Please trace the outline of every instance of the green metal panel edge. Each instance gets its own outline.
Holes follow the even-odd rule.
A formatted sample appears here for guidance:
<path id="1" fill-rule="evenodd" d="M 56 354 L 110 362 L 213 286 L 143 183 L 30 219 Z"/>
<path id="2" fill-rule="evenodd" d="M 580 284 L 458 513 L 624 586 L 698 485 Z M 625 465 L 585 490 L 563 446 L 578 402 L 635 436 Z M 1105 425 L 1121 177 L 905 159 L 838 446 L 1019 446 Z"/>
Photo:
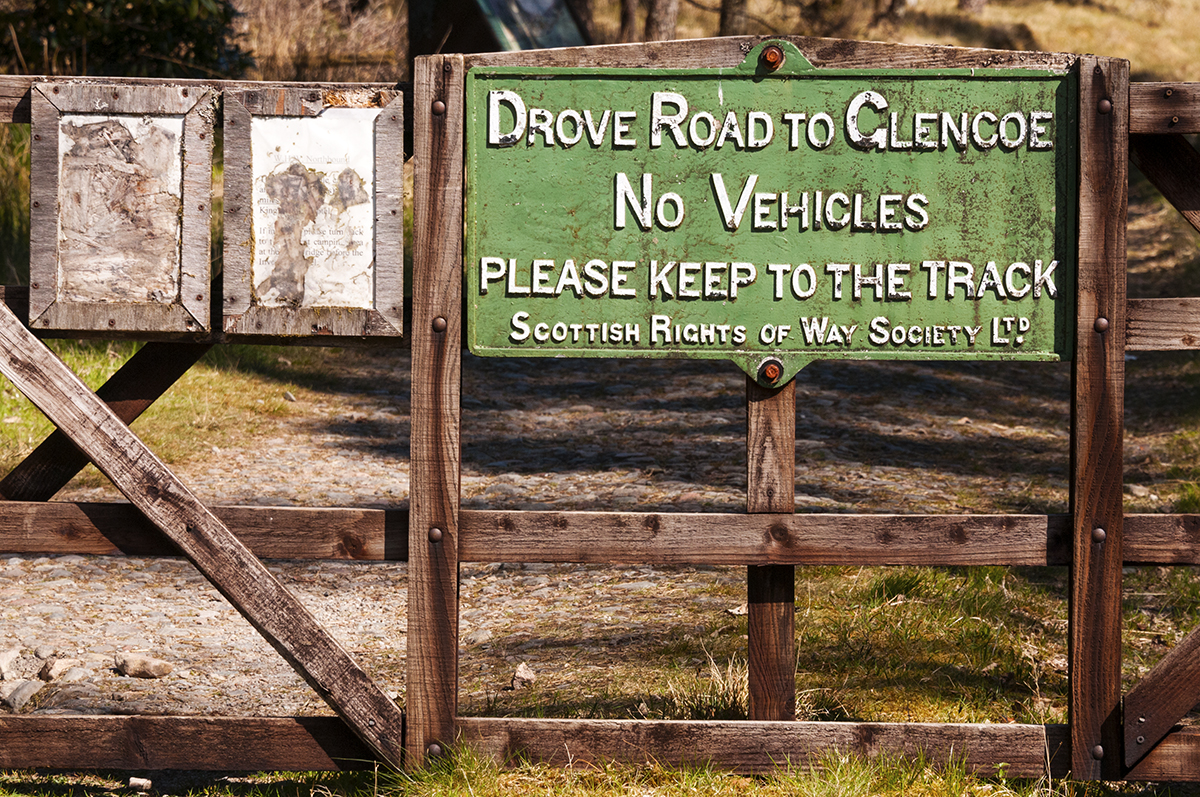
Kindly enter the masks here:
<path id="1" fill-rule="evenodd" d="M 466 170 L 466 253 L 478 251 L 479 236 L 475 218 L 469 213 L 481 196 L 476 176 L 479 149 L 469 136 L 481 111 L 482 80 L 491 77 L 525 77 L 550 81 L 584 78 L 632 78 L 643 81 L 657 77 L 701 80 L 722 77 L 738 80 L 803 79 L 857 79 L 875 77 L 933 80 L 960 78 L 971 80 L 1041 81 L 1060 80 L 1065 90 L 1066 124 L 1055 144 L 1063 149 L 1064 173 L 1061 186 L 1070 192 L 1077 186 L 1078 164 L 1078 68 L 1060 70 L 1013 68 L 860 69 L 814 68 L 792 43 L 770 39 L 753 48 L 739 66 L 690 69 L 658 68 L 485 66 L 469 68 L 466 78 L 467 115 Z M 476 314 L 468 311 L 468 343 L 471 351 L 480 356 L 517 357 L 620 357 L 691 359 L 723 359 L 734 363 L 766 386 L 783 384 L 814 359 L 978 361 L 984 359 L 1036 362 L 1071 360 L 1074 356 L 1074 327 L 1058 330 L 1060 352 L 1055 354 L 1012 352 L 988 357 L 966 352 L 944 352 L 932 357 L 927 351 L 845 351 L 819 357 L 807 357 L 794 352 L 765 352 L 758 350 L 725 350 L 717 352 L 642 349 L 590 348 L 585 352 L 542 347 L 517 351 L 508 348 L 490 347 L 477 343 Z M 763 50 L 772 45 L 781 47 L 788 56 L 784 68 L 768 72 L 759 67 Z M 1067 317 L 1073 319 L 1076 283 L 1077 251 L 1072 238 L 1069 254 L 1071 262 Z M 1073 195 L 1063 204 L 1065 229 L 1073 232 L 1077 227 L 1077 196 Z M 762 365 L 782 359 L 782 375 L 774 379 L 763 378 Z M 468 262 L 464 257 L 464 288 L 467 282 Z"/>

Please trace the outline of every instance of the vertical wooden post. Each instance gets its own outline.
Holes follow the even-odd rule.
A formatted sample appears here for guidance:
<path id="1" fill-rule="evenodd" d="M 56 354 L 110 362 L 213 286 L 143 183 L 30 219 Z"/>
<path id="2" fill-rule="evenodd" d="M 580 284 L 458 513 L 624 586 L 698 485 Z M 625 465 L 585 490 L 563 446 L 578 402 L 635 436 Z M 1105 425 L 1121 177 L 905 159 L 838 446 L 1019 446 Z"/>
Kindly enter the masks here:
<path id="1" fill-rule="evenodd" d="M 747 579 L 748 597 L 749 718 L 753 720 L 795 720 L 794 566 L 787 565 L 748 566 Z M 795 380 L 778 389 L 760 387 L 753 378 L 747 377 L 748 513 L 790 513 L 794 511 L 795 455 Z"/>
<path id="2" fill-rule="evenodd" d="M 417 57 L 414 68 L 414 274 L 412 340 L 412 428 L 408 619 L 406 766 L 420 766 L 427 755 L 439 755 L 454 741 L 457 704 L 458 586 L 458 536 L 460 477 L 461 304 L 462 298 L 464 62 L 462 56 Z"/>
<path id="3" fill-rule="evenodd" d="M 1121 664 L 1122 478 L 1122 456 L 1126 281 L 1125 231 L 1127 202 L 1129 85 L 1127 61 L 1083 56 L 1080 60 L 1080 165 L 1077 327 L 1073 383 L 1071 514 L 1073 526 L 1073 554 L 1069 619 L 1071 756 L 1073 777 L 1080 779 L 1120 778 L 1122 765 Z"/>

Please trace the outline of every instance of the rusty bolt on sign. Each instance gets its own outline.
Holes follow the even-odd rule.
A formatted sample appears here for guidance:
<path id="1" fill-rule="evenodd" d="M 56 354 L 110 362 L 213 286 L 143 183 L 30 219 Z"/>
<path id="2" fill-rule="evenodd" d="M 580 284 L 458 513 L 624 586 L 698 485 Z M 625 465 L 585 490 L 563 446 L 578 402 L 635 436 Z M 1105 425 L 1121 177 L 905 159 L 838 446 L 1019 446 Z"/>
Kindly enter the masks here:
<path id="1" fill-rule="evenodd" d="M 763 49 L 760 56 L 763 66 L 770 71 L 776 71 L 783 66 L 786 59 L 784 51 L 778 45 L 769 45 Z"/>
<path id="2" fill-rule="evenodd" d="M 769 359 L 760 366 L 759 375 L 761 381 L 770 384 L 777 382 L 782 375 L 783 371 L 783 367 L 780 361 L 773 359 Z"/>

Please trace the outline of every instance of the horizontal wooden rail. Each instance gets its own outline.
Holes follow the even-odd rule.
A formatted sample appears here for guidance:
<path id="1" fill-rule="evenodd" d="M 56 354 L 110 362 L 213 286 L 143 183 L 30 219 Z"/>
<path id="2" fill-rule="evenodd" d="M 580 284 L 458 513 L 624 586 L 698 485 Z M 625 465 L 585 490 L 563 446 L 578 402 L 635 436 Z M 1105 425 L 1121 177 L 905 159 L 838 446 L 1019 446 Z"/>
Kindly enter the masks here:
<path id="1" fill-rule="evenodd" d="M 1126 780 L 1145 781 L 1195 781 L 1200 770 L 1200 727 L 1185 727 L 1171 732 L 1150 752 L 1124 775 Z"/>
<path id="2" fill-rule="evenodd" d="M 36 83 L 50 81 L 102 82 L 106 84 L 141 86 L 163 85 L 176 86 L 193 86 L 220 90 L 311 89 L 324 92 L 353 91 L 376 89 L 399 89 L 409 94 L 410 85 L 405 83 L 293 82 L 269 82 L 211 79 L 96 77 L 66 77 L 35 75 L 0 75 L 0 123 L 19 123 L 28 124 L 30 120 L 30 89 Z"/>
<path id="3" fill-rule="evenodd" d="M 0 716 L 0 769 L 48 768 L 78 770 L 99 769 L 142 770 L 273 771 L 318 771 L 373 768 L 376 760 L 366 746 L 337 717 L 297 717 L 261 718 L 145 716 Z"/>
<path id="4" fill-rule="evenodd" d="M 536 561 L 606 563 L 761 565 L 770 564 L 848 564 L 1039 565 L 1067 563 L 1069 554 L 1069 525 L 1067 516 L 1007 515 L 946 516 L 914 515 L 746 514 L 462 511 L 460 544 L 460 561 Z"/>
<path id="5" fill-rule="evenodd" d="M 1172 82 L 1143 82 L 1130 84 L 1130 134 L 1184 134 L 1200 132 L 1200 83 Z"/>
<path id="6" fill-rule="evenodd" d="M 259 558 L 382 560 L 408 560 L 408 514 L 406 510 L 213 506 L 212 512 Z M 89 503 L 0 501 L 0 551 L 7 553 L 79 554 L 149 556 L 179 556 L 179 550 L 132 505 L 123 503 Z"/>
<path id="7" fill-rule="evenodd" d="M 1069 563 L 1068 515 L 759 515 L 680 513 L 534 512 L 486 510 L 462 511 L 460 548 L 463 561 L 672 564 L 1019 565 L 1064 565 Z M 220 506 L 211 509 L 258 557 L 374 561 L 406 561 L 408 556 L 408 513 L 405 508 L 381 509 Z M 79 554 L 151 556 L 179 555 L 171 543 L 130 505 L 121 503 L 0 502 L 0 553 Z M 1125 564 L 1200 564 L 1200 515 L 1125 515 Z"/>
<path id="8" fill-rule="evenodd" d="M 1200 298 L 1165 298 L 1161 299 L 1132 299 L 1127 302 L 1126 335 L 1126 351 L 1200 350 Z"/>
<path id="9" fill-rule="evenodd" d="M 1068 737 L 1066 725 L 874 723 L 511 719 L 458 717 L 460 740 L 497 761 L 530 760 L 558 766 L 586 766 L 605 761 L 636 763 L 651 761 L 668 766 L 711 765 L 717 769 L 752 774 L 790 766 L 802 768 L 819 765 L 822 754 L 840 752 L 871 758 L 883 754 L 914 756 L 922 753 L 931 761 L 965 761 L 969 769 L 981 774 L 994 774 L 1002 768 L 1007 775 L 1021 777 L 1064 776 L 1069 768 Z"/>

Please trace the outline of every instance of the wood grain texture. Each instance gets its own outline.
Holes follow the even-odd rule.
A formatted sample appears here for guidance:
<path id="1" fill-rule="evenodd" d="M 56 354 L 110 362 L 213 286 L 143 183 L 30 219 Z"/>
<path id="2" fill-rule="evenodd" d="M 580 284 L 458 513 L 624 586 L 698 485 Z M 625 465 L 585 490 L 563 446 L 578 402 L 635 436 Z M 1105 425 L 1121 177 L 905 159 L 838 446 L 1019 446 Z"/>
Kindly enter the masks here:
<path id="1" fill-rule="evenodd" d="M 1182 134 L 1134 136 L 1130 138 L 1130 150 L 1131 160 L 1193 227 L 1200 231 L 1200 154 Z"/>
<path id="2" fill-rule="evenodd" d="M 140 349 L 97 390 L 97 396 L 107 404 L 124 423 L 130 424 L 160 397 L 212 347 L 202 344 L 174 344 L 150 343 Z M 48 501 L 88 464 L 88 460 L 62 431 L 55 430 L 32 452 L 0 481 L 0 499 L 22 501 Z"/>
<path id="3" fill-rule="evenodd" d="M 459 559 L 463 561 L 568 562 L 607 564 L 655 564 L 796 565 L 900 565 L 907 564 L 968 565 L 1011 564 L 1029 565 L 1068 564 L 1071 553 L 1069 516 L 996 515 L 942 516 L 900 515 L 760 514 L 557 512 L 463 510 L 460 519 Z"/>
<path id="4" fill-rule="evenodd" d="M 62 84 L 77 84 L 84 85 L 100 83 L 119 86 L 146 85 L 167 86 L 227 91 L 277 89 L 314 89 L 325 94 L 357 93 L 366 90 L 390 90 L 408 91 L 409 83 L 299 83 L 272 81 L 252 81 L 201 79 L 150 78 L 125 78 L 115 77 L 91 78 L 79 77 L 67 79 L 36 75 L 0 75 L 0 123 L 29 123 L 31 110 L 31 87 L 37 83 L 52 81 Z"/>
<path id="5" fill-rule="evenodd" d="M 996 565 L 1032 566 L 1069 564 L 1071 555 L 1071 516 L 984 516 L 756 515 L 668 513 L 541 512 L 465 510 L 460 513 L 460 561 L 545 562 L 612 564 L 709 564 L 912 565 L 951 566 Z M 384 509 L 215 506 L 211 509 L 258 557 L 405 561 L 408 557 L 408 512 L 406 508 Z M 176 555 L 178 550 L 129 504 L 0 501 L 0 553 Z M 1200 515 L 1135 514 L 1124 517 L 1125 565 L 1200 565 Z"/>
<path id="6" fill-rule="evenodd" d="M 281 771 L 316 771 L 369 769 L 376 765 L 372 753 L 336 717 L 290 717 L 266 718 L 114 716 L 28 716 L 0 715 L 0 769 L 48 768 L 78 770 L 105 769 L 132 770 Z"/>
<path id="7" fill-rule="evenodd" d="M 835 751 L 871 758 L 885 754 L 912 756 L 923 753 L 928 761 L 966 761 L 967 769 L 982 774 L 994 774 L 1002 764 L 1007 775 L 1021 777 L 1063 776 L 1069 768 L 1068 731 L 1062 725 L 782 722 L 743 722 L 516 719 L 470 718 L 458 718 L 462 741 L 503 764 L 527 759 L 559 766 L 587 767 L 609 761 L 677 766 L 705 766 L 746 774 L 764 773 L 789 767 L 799 769 L 819 766 L 821 755 Z"/>
<path id="8" fill-rule="evenodd" d="M 71 439 L 150 521 L 157 525 L 382 760 L 399 767 L 403 740 L 403 719 L 399 710 L 303 606 L 264 566 L 85 385 L 8 311 L 0 307 L 0 372 Z"/>
<path id="9" fill-rule="evenodd" d="M 406 561 L 408 557 L 408 512 L 404 509 L 213 506 L 211 510 L 254 555 L 263 558 L 314 559 L 369 561 Z M 179 549 L 131 504 L 0 501 L 0 553 L 124 555 L 135 556 L 179 556 Z"/>
<path id="10" fill-rule="evenodd" d="M 232 317 L 242 317 L 251 306 L 252 264 L 254 248 L 253 213 L 253 172 L 251 138 L 251 113 L 240 101 L 236 92 L 228 92 L 223 97 L 223 142 L 224 162 L 223 185 L 224 194 L 223 213 L 222 331 Z"/>
<path id="11" fill-rule="evenodd" d="M 1200 629 L 1196 629 L 1171 649 L 1135 686 L 1124 698 L 1124 737 L 1126 765 L 1132 767 L 1164 738 L 1178 722 L 1200 702 Z"/>
<path id="12" fill-rule="evenodd" d="M 1080 216 L 1076 351 L 1073 374 L 1071 507 L 1074 544 L 1069 615 L 1070 719 L 1072 734 L 1072 776 L 1082 780 L 1119 777 L 1122 770 L 1120 709 L 1122 521 L 1122 456 L 1126 289 L 1125 226 L 1127 199 L 1128 129 L 1128 62 L 1086 56 L 1080 64 Z M 1111 100 L 1111 112 L 1103 113 L 1101 100 Z"/>
<path id="13" fill-rule="evenodd" d="M 747 568 L 749 715 L 750 720 L 790 721 L 795 719 L 795 654 L 794 567 L 786 565 L 754 566 Z M 751 515 L 758 513 L 793 513 L 795 506 L 795 380 L 779 388 L 763 388 L 749 375 L 746 381 L 747 421 L 747 512 Z"/>
<path id="14" fill-rule="evenodd" d="M 1124 779 L 1134 781 L 1160 781 L 1177 782 L 1200 781 L 1200 728 L 1192 727 L 1184 727 L 1168 734 L 1132 768 L 1126 772 Z"/>
<path id="15" fill-rule="evenodd" d="M 411 498 L 408 651 L 406 689 L 408 766 L 420 766 L 427 755 L 454 743 L 457 694 L 459 511 L 461 463 L 461 377 L 464 69 L 462 56 L 417 57 L 414 67 L 414 273 L 412 339 L 412 386 Z M 443 113 L 433 113 L 434 101 L 444 103 Z"/>
<path id="16" fill-rule="evenodd" d="M 481 53 L 467 56 L 467 67 L 515 65 L 523 66 L 696 68 L 738 65 L 753 47 L 766 40 L 784 40 L 795 44 L 814 66 L 835 68 L 987 68 L 1024 67 L 1066 72 L 1079 58 L 1074 54 L 1023 52 L 942 46 L 880 43 L 798 36 L 736 36 L 635 44 L 622 44 L 534 51 Z"/>
<path id="17" fill-rule="evenodd" d="M 376 165 L 374 179 L 375 203 L 375 261 L 374 276 L 375 286 L 374 309 L 380 320 L 393 327 L 395 336 L 403 333 L 404 321 L 404 234 L 403 230 L 404 180 L 405 98 L 397 95 L 384 109 L 375 122 L 375 139 Z"/>
<path id="18" fill-rule="evenodd" d="M 1033 566 L 1070 564 L 1071 516 L 906 516 L 679 514 L 465 510 L 460 513 L 460 561 L 545 562 L 613 564 L 697 564 L 926 565 L 947 566 L 996 565 Z M 258 557 L 405 561 L 408 557 L 408 512 L 406 508 L 384 509 L 215 506 L 211 509 Z M 0 501 L 0 553 L 176 555 L 178 550 L 129 504 Z M 1200 565 L 1200 515 L 1126 515 L 1123 548 L 1127 565 Z"/>
<path id="19" fill-rule="evenodd" d="M 1127 514 L 1124 518 L 1124 534 L 1123 543 L 1125 564 L 1149 564 L 1160 565 L 1183 564 L 1200 564 L 1200 515 L 1190 514 L 1163 515 L 1158 514 Z"/>
<path id="20" fill-rule="evenodd" d="M 28 320 L 39 318 L 55 301 L 54 286 L 57 282 L 58 246 L 59 237 L 58 228 L 59 138 L 58 134 L 59 112 L 48 96 L 35 87 L 31 92 L 31 174 L 38 177 L 30 180 L 30 279 Z"/>
<path id="21" fill-rule="evenodd" d="M 1191 134 L 1200 132 L 1200 83 L 1172 82 L 1143 82 L 1130 84 L 1130 134 Z"/>
<path id="22" fill-rule="evenodd" d="M 1126 328 L 1126 349 L 1130 351 L 1200 350 L 1200 298 L 1168 298 L 1164 299 L 1130 299 L 1127 303 Z"/>
<path id="23" fill-rule="evenodd" d="M 183 203 L 179 287 L 179 302 L 185 314 L 184 324 L 187 331 L 205 331 L 210 329 L 212 268 L 212 201 L 213 153 L 216 95 L 212 91 L 186 91 L 187 98 L 195 98 L 195 104 L 185 113 L 183 137 L 184 154 L 182 199 Z"/>

